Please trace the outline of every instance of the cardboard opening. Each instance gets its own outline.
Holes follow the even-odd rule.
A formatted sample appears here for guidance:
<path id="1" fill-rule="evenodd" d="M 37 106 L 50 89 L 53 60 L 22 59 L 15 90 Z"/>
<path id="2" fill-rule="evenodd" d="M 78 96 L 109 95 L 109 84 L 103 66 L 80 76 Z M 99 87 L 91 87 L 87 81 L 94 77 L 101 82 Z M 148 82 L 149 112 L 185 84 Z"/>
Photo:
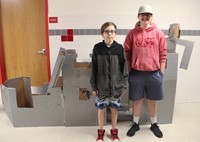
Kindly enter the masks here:
<path id="1" fill-rule="evenodd" d="M 30 79 L 26 77 L 19 77 L 21 78 L 10 79 L 12 80 L 7 80 L 4 84 L 6 87 L 11 88 L 15 88 L 16 90 L 17 106 L 20 107 L 29 107 L 27 108 L 33 107 L 33 103 L 32 98 L 30 84 Z"/>
<path id="2" fill-rule="evenodd" d="M 89 100 L 91 96 L 91 92 L 89 91 L 85 88 L 79 88 L 79 100 Z"/>

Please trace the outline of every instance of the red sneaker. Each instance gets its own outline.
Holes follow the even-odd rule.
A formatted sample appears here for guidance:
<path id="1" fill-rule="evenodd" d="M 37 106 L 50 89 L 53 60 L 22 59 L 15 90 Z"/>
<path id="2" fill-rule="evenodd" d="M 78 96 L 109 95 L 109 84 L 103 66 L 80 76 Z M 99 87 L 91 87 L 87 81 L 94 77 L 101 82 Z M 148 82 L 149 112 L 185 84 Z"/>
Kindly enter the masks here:
<path id="1" fill-rule="evenodd" d="M 120 138 L 119 140 L 118 133 L 118 129 L 111 129 L 110 132 L 112 137 L 112 141 L 115 142 L 119 142 Z"/>
<path id="2" fill-rule="evenodd" d="M 96 142 L 103 142 L 104 140 L 104 136 L 105 130 L 103 129 L 98 129 L 98 135 L 96 139 Z"/>

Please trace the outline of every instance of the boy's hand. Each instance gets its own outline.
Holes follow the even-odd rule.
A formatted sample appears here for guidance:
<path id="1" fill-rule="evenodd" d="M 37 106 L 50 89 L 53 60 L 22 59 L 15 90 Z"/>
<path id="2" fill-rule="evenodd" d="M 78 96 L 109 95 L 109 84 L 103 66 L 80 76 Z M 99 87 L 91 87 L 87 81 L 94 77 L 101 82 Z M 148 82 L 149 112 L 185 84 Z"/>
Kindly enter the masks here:
<path id="1" fill-rule="evenodd" d="M 126 95 L 126 92 L 124 90 L 121 95 L 121 96 Z"/>
<path id="2" fill-rule="evenodd" d="M 126 88 L 124 88 L 121 95 L 126 95 L 127 91 L 126 93 Z"/>
<path id="3" fill-rule="evenodd" d="M 95 96 L 99 95 L 98 94 L 98 91 L 92 91 L 92 95 Z"/>

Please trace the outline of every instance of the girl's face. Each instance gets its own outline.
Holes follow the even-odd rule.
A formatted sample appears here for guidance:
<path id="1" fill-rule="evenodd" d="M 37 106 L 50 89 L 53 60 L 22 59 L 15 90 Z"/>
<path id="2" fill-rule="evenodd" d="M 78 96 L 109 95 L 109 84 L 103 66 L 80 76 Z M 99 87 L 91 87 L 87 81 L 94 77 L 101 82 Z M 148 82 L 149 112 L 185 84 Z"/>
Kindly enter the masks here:
<path id="1" fill-rule="evenodd" d="M 111 26 L 106 27 L 102 35 L 106 43 L 107 42 L 112 42 L 113 41 L 115 36 L 116 36 L 116 30 L 114 26 L 113 25 L 109 25 Z"/>
<path id="2" fill-rule="evenodd" d="M 148 13 L 141 13 L 143 14 L 139 14 L 138 17 L 140 21 L 141 24 L 145 24 L 146 25 L 151 24 L 152 20 L 152 14 Z"/>

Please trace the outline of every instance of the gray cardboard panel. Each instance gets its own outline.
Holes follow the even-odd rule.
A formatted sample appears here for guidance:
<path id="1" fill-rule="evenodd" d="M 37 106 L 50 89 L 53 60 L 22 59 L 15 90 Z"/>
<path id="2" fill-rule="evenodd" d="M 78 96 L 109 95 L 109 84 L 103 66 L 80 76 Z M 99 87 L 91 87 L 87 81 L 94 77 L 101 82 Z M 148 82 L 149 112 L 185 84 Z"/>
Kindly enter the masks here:
<path id="1" fill-rule="evenodd" d="M 173 80 L 177 79 L 177 73 L 178 59 L 178 54 L 176 53 L 168 53 L 167 56 L 167 66 L 164 73 L 164 80 Z"/>
<path id="2" fill-rule="evenodd" d="M 185 69 L 187 70 L 191 56 L 194 44 L 194 43 L 195 42 L 186 40 L 178 39 L 176 41 L 177 44 L 185 46 L 185 48 L 182 58 L 180 66 L 180 68 Z"/>
<path id="3" fill-rule="evenodd" d="M 174 38 L 170 38 L 168 37 L 166 38 L 167 46 L 167 51 L 168 53 L 172 53 L 176 51 L 176 43 Z"/>
<path id="4" fill-rule="evenodd" d="M 61 72 L 65 57 L 66 53 L 65 54 L 65 50 L 64 48 L 60 48 L 57 58 L 55 66 L 53 70 L 53 72 L 48 86 L 47 90 L 45 94 L 50 94 L 53 87 L 54 88 L 56 86 L 60 73 Z"/>
<path id="5" fill-rule="evenodd" d="M 33 107 L 18 107 L 17 104 L 17 92 L 15 88 L 7 87 L 3 85 L 2 86 L 2 96 L 5 110 L 11 121 L 14 127 L 23 127 L 44 126 L 63 126 L 64 124 L 64 117 L 63 113 L 64 109 L 62 102 L 61 96 L 60 95 L 62 92 L 60 88 L 53 88 L 51 95 L 39 94 L 30 95 L 32 96 L 33 103 Z"/>
<path id="6" fill-rule="evenodd" d="M 64 91 L 65 99 L 65 125 L 68 126 L 94 126 L 98 125 L 97 116 L 97 110 L 95 106 L 94 107 L 95 98 L 93 97 L 92 96 L 90 100 L 79 100 L 79 88 L 75 87 L 65 87 L 63 91 Z"/>
<path id="7" fill-rule="evenodd" d="M 13 113 L 16 117 L 14 126 L 63 126 L 64 124 L 63 108 L 61 100 L 61 98 L 57 93 L 55 94 L 52 93 L 51 95 L 39 95 L 33 96 L 34 105 L 35 107 L 30 109 L 18 108 Z M 18 115 L 18 119 L 17 117 Z M 24 117 L 25 116 L 27 117 Z"/>

